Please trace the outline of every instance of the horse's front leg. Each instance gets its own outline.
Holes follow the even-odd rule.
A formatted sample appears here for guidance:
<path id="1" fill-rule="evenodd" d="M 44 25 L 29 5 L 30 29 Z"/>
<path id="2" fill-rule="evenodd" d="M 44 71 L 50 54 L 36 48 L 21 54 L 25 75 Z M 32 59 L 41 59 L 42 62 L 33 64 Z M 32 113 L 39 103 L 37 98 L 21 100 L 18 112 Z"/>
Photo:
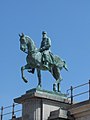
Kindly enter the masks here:
<path id="1" fill-rule="evenodd" d="M 21 74 L 22 78 L 26 84 L 28 82 L 26 78 L 24 76 L 24 70 L 27 69 L 28 69 L 28 65 L 24 65 L 26 66 L 22 66 L 21 69 Z"/>
<path id="2" fill-rule="evenodd" d="M 38 86 L 37 87 L 41 88 L 42 87 L 41 82 L 41 72 L 38 68 L 37 70 L 38 82 Z"/>
<path id="3" fill-rule="evenodd" d="M 28 70 L 28 72 L 34 74 L 35 70 L 35 68 L 30 68 L 30 70 Z"/>

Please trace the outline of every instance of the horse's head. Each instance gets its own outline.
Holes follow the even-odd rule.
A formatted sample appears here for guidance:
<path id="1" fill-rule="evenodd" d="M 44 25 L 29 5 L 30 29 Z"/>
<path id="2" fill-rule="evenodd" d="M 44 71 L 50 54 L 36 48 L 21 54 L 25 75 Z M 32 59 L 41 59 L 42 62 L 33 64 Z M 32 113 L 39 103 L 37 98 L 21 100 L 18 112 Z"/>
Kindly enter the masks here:
<path id="1" fill-rule="evenodd" d="M 28 50 L 27 46 L 28 42 L 24 34 L 22 32 L 21 36 L 19 33 L 20 41 L 20 50 L 21 50 L 26 53 L 27 53 L 27 48 Z"/>
<path id="2" fill-rule="evenodd" d="M 19 33 L 20 41 L 20 48 L 23 52 L 28 53 L 32 52 L 30 51 L 35 51 L 36 49 L 35 43 L 34 42 L 30 37 L 25 35 L 23 33 L 20 35 Z"/>

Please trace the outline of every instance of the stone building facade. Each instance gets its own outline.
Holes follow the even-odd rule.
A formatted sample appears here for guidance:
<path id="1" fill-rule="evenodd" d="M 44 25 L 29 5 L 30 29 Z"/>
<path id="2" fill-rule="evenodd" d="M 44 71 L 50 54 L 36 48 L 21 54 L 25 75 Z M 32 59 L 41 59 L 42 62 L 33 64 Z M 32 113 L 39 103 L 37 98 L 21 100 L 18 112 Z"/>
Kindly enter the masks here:
<path id="1" fill-rule="evenodd" d="M 66 95 L 62 94 L 59 94 L 55 92 L 48 91 L 37 89 L 34 89 L 27 91 L 25 94 L 18 98 L 16 98 L 15 97 L 14 102 L 21 104 L 22 104 L 22 117 L 18 118 L 13 118 L 13 120 L 90 120 L 90 101 L 88 100 L 83 102 L 72 104 L 70 104 L 70 100 L 68 100 Z"/>

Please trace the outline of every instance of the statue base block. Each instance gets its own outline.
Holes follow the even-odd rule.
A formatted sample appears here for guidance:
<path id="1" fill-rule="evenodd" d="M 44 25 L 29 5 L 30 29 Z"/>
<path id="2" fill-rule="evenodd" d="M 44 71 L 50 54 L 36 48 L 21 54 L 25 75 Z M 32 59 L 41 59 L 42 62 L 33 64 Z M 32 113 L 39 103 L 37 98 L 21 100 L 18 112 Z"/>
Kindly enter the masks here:
<path id="1" fill-rule="evenodd" d="M 15 97 L 14 102 L 21 104 L 22 104 L 22 119 L 25 120 L 52 120 L 50 119 L 54 120 L 56 119 L 55 116 L 53 118 L 53 113 L 55 113 L 54 111 L 58 111 L 59 109 L 59 112 L 60 110 L 59 115 L 55 115 L 62 119 L 65 118 L 66 120 L 67 116 L 67 112 L 66 111 L 69 106 L 69 101 L 67 100 L 67 96 L 64 94 L 59 93 L 45 90 L 42 90 L 38 88 L 33 88 L 35 89 L 32 89 L 28 91 L 25 92 L 27 93 L 21 96 L 22 97 L 16 98 Z M 58 112 L 55 112 L 57 113 L 58 113 Z M 64 112 L 61 112 L 62 111 Z"/>

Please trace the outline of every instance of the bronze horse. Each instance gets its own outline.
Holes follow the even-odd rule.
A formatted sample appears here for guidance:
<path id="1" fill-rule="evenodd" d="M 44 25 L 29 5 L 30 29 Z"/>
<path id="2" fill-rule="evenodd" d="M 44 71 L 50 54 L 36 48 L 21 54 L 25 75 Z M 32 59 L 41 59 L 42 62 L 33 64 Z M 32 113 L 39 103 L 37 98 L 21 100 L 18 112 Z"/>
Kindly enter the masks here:
<path id="1" fill-rule="evenodd" d="M 26 65 L 21 67 L 21 71 L 22 79 L 25 80 L 23 81 L 27 83 L 28 82 L 26 78 L 24 76 L 24 70 L 27 69 L 29 73 L 30 72 L 34 73 L 35 68 L 37 69 L 38 83 L 38 87 L 41 87 L 41 72 L 39 71 L 44 70 L 48 70 L 53 76 L 56 80 L 55 84 L 57 85 L 57 90 L 59 93 L 60 89 L 60 83 L 62 79 L 60 75 L 60 72 L 64 67 L 67 71 L 67 67 L 66 62 L 61 59 L 57 56 L 55 55 L 53 56 L 54 60 L 54 61 L 53 65 L 49 60 L 48 58 L 48 68 L 44 66 L 43 67 L 42 60 L 42 55 L 40 51 L 39 53 L 39 49 L 37 49 L 34 42 L 30 37 L 23 34 L 23 33 L 20 35 L 19 33 L 20 39 L 20 49 L 27 54 L 27 55 L 26 59 L 27 63 Z"/>

